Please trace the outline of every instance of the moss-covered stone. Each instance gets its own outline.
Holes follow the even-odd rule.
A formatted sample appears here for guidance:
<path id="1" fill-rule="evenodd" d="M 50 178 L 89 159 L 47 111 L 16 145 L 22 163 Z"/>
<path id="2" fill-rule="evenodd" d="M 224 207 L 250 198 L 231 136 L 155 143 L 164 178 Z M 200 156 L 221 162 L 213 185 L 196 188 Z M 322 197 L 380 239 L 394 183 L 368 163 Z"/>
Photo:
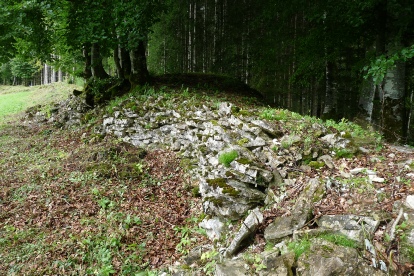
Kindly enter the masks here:
<path id="1" fill-rule="evenodd" d="M 248 143 L 249 143 L 249 139 L 247 138 L 243 138 L 239 140 L 238 139 L 237 143 L 239 146 L 243 146 Z"/>
<path id="2" fill-rule="evenodd" d="M 210 197 L 205 197 L 204 200 L 204 202 L 210 202 L 215 205 L 215 206 L 220 207 L 224 206 L 225 201 L 224 200 L 220 198 Z"/>
<path id="3" fill-rule="evenodd" d="M 213 125 L 214 126 L 219 126 L 218 121 L 216 120 L 212 120 L 210 121 Z"/>
<path id="4" fill-rule="evenodd" d="M 245 116 L 252 116 L 252 113 L 250 111 L 246 110 L 241 110 L 237 113 L 240 115 Z"/>
<path id="5" fill-rule="evenodd" d="M 235 197 L 239 195 L 241 193 L 233 187 L 227 184 L 225 179 L 223 178 L 216 178 L 214 179 L 208 179 L 206 180 L 209 186 L 213 187 L 215 189 L 220 188 L 222 189 L 222 193 L 225 194 Z"/>
<path id="6" fill-rule="evenodd" d="M 247 158 L 242 157 L 242 158 L 237 159 L 236 162 L 237 162 L 244 165 L 248 165 L 252 164 L 252 161 Z"/>
<path id="7" fill-rule="evenodd" d="M 315 169 L 319 169 L 325 166 L 325 163 L 321 161 L 310 161 L 308 165 L 313 168 Z"/>

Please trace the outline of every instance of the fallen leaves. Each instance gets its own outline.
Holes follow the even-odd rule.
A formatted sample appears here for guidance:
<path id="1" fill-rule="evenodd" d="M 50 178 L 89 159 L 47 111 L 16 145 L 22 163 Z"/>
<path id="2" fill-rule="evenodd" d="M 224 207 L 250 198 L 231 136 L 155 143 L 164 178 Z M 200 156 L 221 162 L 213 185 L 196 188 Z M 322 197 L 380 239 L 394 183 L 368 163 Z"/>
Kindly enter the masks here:
<path id="1" fill-rule="evenodd" d="M 0 134 L 12 137 L 9 141 L 0 141 L 2 157 L 0 172 L 1 187 L 0 198 L 0 241 L 2 245 L 0 251 L 0 272 L 18 268 L 19 274 L 60 274 L 67 272 L 84 274 L 87 269 L 99 270 L 112 265 L 116 272 L 124 271 L 138 271 L 147 267 L 156 268 L 170 264 L 181 256 L 176 247 L 182 237 L 175 232 L 174 227 L 188 225 L 188 218 L 198 216 L 202 209 L 200 200 L 192 197 L 185 184 L 185 176 L 174 153 L 160 149 L 150 151 L 144 156 L 140 149 L 108 137 L 101 141 L 86 145 L 76 132 L 60 130 L 46 131 L 48 126 L 34 126 L 23 129 L 3 129 Z M 111 171 L 102 176 L 92 169 L 88 169 L 90 162 L 110 164 Z M 123 171 L 128 172 L 136 163 L 145 164 L 136 174 L 118 175 Z M 25 262 L 21 257 L 22 251 L 19 247 L 29 247 L 33 248 L 26 252 Z M 100 160 L 91 161 L 91 157 L 101 153 L 108 155 Z M 205 241 L 205 237 L 197 236 L 197 244 Z M 1 230 L 6 228 L 11 230 L 6 233 Z"/>

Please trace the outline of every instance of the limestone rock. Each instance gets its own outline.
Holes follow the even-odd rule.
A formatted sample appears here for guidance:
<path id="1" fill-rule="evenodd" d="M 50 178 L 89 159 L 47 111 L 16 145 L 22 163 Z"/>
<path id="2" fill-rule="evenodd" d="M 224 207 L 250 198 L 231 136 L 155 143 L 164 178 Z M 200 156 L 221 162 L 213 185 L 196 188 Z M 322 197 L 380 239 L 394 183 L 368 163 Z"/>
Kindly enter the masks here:
<path id="1" fill-rule="evenodd" d="M 320 218 L 317 222 L 318 226 L 323 229 L 337 231 L 345 235 L 351 239 L 361 242 L 363 241 L 366 234 L 371 235 L 375 232 L 378 227 L 380 222 L 373 219 L 369 217 L 358 216 L 354 215 L 325 215 Z"/>
<path id="2" fill-rule="evenodd" d="M 209 219 L 205 219 L 201 222 L 199 223 L 199 227 L 204 228 L 210 240 L 219 240 L 224 229 L 224 225 L 223 221 L 219 218 L 215 217 L 216 218 Z"/>
<path id="3" fill-rule="evenodd" d="M 295 256 L 293 252 L 289 252 L 283 255 L 279 256 L 278 251 L 273 251 L 269 252 L 265 252 L 261 254 L 263 260 L 263 264 L 267 267 L 258 273 L 258 275 L 263 276 L 293 276 L 293 266 L 295 262 Z"/>
<path id="4" fill-rule="evenodd" d="M 358 254 L 358 250 L 348 247 L 342 247 L 321 239 L 315 239 L 311 245 L 310 251 L 303 254 L 298 259 L 297 264 L 296 275 L 306 276 L 345 275 L 353 275 L 357 276 L 374 275 L 378 276 L 387 274 L 366 264 Z"/>
<path id="5" fill-rule="evenodd" d="M 414 195 L 408 195 L 406 199 L 406 203 L 407 207 L 408 207 L 414 210 Z"/>
<path id="6" fill-rule="evenodd" d="M 234 255 L 240 248 L 248 237 L 254 235 L 259 225 L 259 224 L 263 222 L 263 215 L 259 210 L 258 208 L 255 208 L 247 217 L 242 224 L 239 230 L 236 234 L 234 238 L 224 254 L 228 257 Z"/>
<path id="7" fill-rule="evenodd" d="M 270 241 L 279 239 L 289 235 L 293 234 L 294 231 L 299 229 L 303 227 L 307 221 L 310 214 L 315 203 L 322 198 L 325 193 L 325 189 L 324 185 L 320 183 L 317 179 L 311 179 L 302 192 L 298 198 L 293 208 L 292 215 L 288 217 L 278 217 L 266 228 L 264 233 L 265 239 Z"/>
<path id="8" fill-rule="evenodd" d="M 228 259 L 223 262 L 219 264 L 216 265 L 215 274 L 215 276 L 232 276 L 249 275 L 249 268 L 247 264 L 241 259 L 236 259 L 228 260 Z"/>

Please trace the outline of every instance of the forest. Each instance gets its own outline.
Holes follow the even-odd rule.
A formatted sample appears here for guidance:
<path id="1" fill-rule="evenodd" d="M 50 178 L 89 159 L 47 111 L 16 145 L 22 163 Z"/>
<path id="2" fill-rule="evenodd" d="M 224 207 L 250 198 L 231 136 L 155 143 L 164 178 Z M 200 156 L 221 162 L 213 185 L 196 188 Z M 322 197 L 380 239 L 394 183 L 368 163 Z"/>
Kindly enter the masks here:
<path id="1" fill-rule="evenodd" d="M 369 0 L 359 1 L 339 0 L 295 1 L 247 0 L 183 0 L 179 1 L 163 0 L 102 0 L 90 1 L 68 0 L 1 0 L 0 13 L 0 83 L 33 85 L 55 80 L 82 78 L 86 80 L 85 91 L 90 90 L 94 101 L 106 100 L 114 95 L 114 90 L 127 91 L 150 82 L 153 76 L 168 74 L 197 73 L 223 75 L 238 79 L 263 94 L 270 105 L 325 119 L 349 120 L 380 131 L 388 141 L 414 145 L 414 14 L 412 0 Z"/>

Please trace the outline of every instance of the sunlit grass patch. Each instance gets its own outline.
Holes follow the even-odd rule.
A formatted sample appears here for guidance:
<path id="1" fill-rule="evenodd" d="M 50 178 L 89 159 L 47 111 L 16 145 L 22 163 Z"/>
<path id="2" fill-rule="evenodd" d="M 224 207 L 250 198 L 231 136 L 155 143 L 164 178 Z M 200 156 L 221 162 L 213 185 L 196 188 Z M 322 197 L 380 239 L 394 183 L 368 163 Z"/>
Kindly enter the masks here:
<path id="1" fill-rule="evenodd" d="M 79 87 L 75 85 L 64 83 L 53 83 L 53 84 L 29 87 L 23 86 L 0 86 L 0 124 L 4 123 L 9 119 L 14 120 L 11 117 L 21 113 L 29 107 L 52 102 L 58 102 L 67 98 L 74 89 L 79 89 Z"/>

